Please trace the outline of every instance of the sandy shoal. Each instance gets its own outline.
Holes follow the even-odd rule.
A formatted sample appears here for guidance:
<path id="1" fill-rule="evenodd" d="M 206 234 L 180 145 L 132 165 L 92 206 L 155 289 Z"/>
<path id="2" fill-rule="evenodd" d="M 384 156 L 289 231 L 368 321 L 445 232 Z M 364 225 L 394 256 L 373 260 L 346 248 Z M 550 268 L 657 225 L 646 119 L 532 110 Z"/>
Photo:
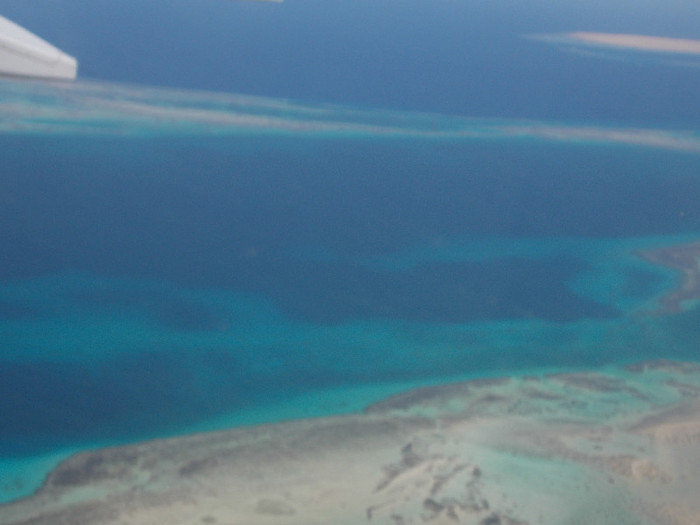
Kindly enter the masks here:
<path id="1" fill-rule="evenodd" d="M 371 405 L 362 414 L 298 421 L 175 438 L 77 454 L 57 467 L 34 496 L 0 507 L 0 522 L 4 525 L 147 525 L 218 524 L 222 525 L 407 524 L 541 525 L 568 524 L 698 525 L 700 517 L 700 364 L 660 361 L 604 371 L 454 383 L 413 390 Z"/>
<path id="2" fill-rule="evenodd" d="M 630 34 L 589 32 L 580 31 L 569 33 L 567 36 L 572 39 L 592 44 L 632 49 L 643 51 L 690 54 L 700 54 L 700 40 L 675 38 Z"/>

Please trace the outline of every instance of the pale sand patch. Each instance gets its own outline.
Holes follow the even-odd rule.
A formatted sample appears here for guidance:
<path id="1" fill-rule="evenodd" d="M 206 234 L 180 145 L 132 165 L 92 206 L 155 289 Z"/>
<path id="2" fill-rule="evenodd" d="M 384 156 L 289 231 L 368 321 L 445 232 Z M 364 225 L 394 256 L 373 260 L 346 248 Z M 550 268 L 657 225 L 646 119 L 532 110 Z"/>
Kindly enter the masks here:
<path id="1" fill-rule="evenodd" d="M 573 40 L 605 46 L 632 49 L 643 51 L 690 54 L 700 54 L 700 40 L 662 37 L 643 35 L 611 33 L 587 32 L 579 31 L 569 33 L 565 35 Z"/>
<path id="2" fill-rule="evenodd" d="M 0 507 L 0 522 L 4 525 L 162 525 L 209 524 L 232 525 L 334 525 L 375 524 L 562 525 L 577 524 L 616 525 L 697 525 L 700 514 L 700 441 L 695 434 L 700 416 L 700 395 L 687 386 L 700 386 L 700 367 L 670 362 L 657 362 L 621 370 L 466 382 L 418 389 L 374 404 L 362 414 L 275 424 L 150 442 L 77 454 L 55 469 L 35 496 Z"/>

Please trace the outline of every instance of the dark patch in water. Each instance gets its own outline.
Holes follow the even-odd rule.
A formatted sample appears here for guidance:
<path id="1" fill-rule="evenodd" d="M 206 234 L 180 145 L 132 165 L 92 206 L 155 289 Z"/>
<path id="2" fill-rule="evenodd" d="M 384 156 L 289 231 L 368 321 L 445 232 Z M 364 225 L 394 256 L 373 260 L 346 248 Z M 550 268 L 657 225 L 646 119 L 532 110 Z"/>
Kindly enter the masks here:
<path id="1" fill-rule="evenodd" d="M 356 319 L 397 319 L 422 322 L 455 323 L 493 319 L 539 318 L 555 322 L 567 322 L 582 318 L 611 318 L 620 314 L 611 307 L 574 294 L 565 284 L 582 268 L 574 260 L 553 260 L 498 259 L 485 262 L 429 263 L 406 271 L 380 271 L 342 263 L 291 264 L 267 269 L 268 282 L 257 285 L 292 319 L 316 323 L 333 323 Z M 255 276 L 251 274 L 248 284 L 254 283 Z M 275 282 L 269 290 L 269 281 Z"/>
<path id="2" fill-rule="evenodd" d="M 264 385 L 256 385 L 249 377 L 249 365 L 224 350 L 181 351 L 157 350 L 121 355 L 95 369 L 73 363 L 42 362 L 30 363 L 0 362 L 0 413 L 3 417 L 0 435 L 0 449 L 4 453 L 30 452 L 42 449 L 45 444 L 88 442 L 93 439 L 111 439 L 147 437 L 154 432 L 177 427 L 235 407 L 254 396 L 262 397 Z"/>
<path id="3" fill-rule="evenodd" d="M 84 306 L 109 310 L 116 309 L 128 312 L 138 312 L 147 317 L 151 321 L 172 330 L 185 331 L 202 331 L 215 330 L 226 324 L 224 317 L 209 306 L 193 300 L 185 299 L 175 293 L 162 290 L 131 288 L 125 289 L 107 289 L 73 292 L 66 293 L 67 298 Z"/>
<path id="4" fill-rule="evenodd" d="M 37 318 L 39 316 L 39 312 L 35 308 L 21 303 L 15 302 L 0 301 L 0 320 L 29 320 Z"/>
<path id="5" fill-rule="evenodd" d="M 22 446 L 31 450 L 35 444 L 31 441 L 44 439 L 51 441 L 54 436 L 65 436 L 79 433 L 82 428 L 101 425 L 113 415 L 105 411 L 103 405 L 104 398 L 102 394 L 103 386 L 87 369 L 78 365 L 42 362 L 34 363 L 17 363 L 3 360 L 0 364 L 0 411 L 2 415 L 2 440 L 20 440 Z"/>

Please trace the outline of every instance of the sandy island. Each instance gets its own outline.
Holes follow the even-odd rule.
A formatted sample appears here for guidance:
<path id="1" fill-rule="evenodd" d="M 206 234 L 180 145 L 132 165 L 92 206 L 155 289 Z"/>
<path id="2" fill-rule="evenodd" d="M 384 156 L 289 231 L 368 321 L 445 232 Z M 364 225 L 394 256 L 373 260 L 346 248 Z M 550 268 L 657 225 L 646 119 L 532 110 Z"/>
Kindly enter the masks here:
<path id="1" fill-rule="evenodd" d="M 700 40 L 651 36 L 645 35 L 591 32 L 578 31 L 569 33 L 565 35 L 572 40 L 590 44 L 644 51 L 670 53 L 693 54 L 700 54 Z"/>
<path id="2" fill-rule="evenodd" d="M 661 314 L 672 314 L 680 312 L 700 300 L 700 241 L 647 250 L 637 251 L 637 255 L 650 262 L 676 270 L 681 274 L 680 284 L 659 298 L 659 307 L 652 313 Z"/>
<path id="3" fill-rule="evenodd" d="M 698 525 L 700 517 L 700 364 L 659 361 L 599 372 L 475 381 L 416 389 L 371 405 L 362 414 L 298 421 L 175 438 L 78 454 L 57 467 L 34 496 L 0 507 L 0 523 L 7 525 L 199 525 L 462 524 L 485 525 Z"/>

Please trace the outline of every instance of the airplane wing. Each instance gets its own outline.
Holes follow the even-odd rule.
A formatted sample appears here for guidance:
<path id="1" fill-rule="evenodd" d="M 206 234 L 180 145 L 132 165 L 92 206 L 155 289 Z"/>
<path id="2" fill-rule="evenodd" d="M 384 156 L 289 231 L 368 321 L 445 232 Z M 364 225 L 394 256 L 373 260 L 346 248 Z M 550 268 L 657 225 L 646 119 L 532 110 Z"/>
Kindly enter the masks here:
<path id="1" fill-rule="evenodd" d="M 0 15 L 0 75 L 6 75 L 35 78 L 71 80 L 76 78 L 78 65 L 77 60 L 15 23 Z M 256 0 L 254 1 L 282 2 L 282 0 Z"/>
<path id="2" fill-rule="evenodd" d="M 77 72 L 77 60 L 22 27 L 0 15 L 0 74 L 27 77 L 71 80 L 76 78 Z"/>

